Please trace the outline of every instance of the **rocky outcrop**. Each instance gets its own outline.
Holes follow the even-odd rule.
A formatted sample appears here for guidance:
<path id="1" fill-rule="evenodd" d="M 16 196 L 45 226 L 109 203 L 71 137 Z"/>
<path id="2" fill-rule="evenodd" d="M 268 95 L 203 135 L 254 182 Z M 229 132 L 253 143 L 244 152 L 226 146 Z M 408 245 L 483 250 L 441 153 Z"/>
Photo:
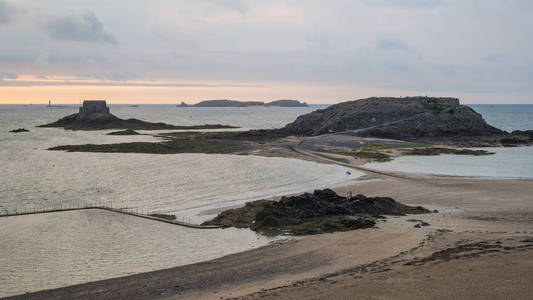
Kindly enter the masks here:
<path id="1" fill-rule="evenodd" d="M 78 113 L 62 118 L 55 122 L 39 126 L 40 127 L 60 127 L 71 130 L 92 130 L 115 129 L 149 130 L 154 130 L 175 129 L 177 126 L 163 123 L 155 123 L 147 122 L 136 119 L 126 119 L 128 120 L 121 119 L 111 114 L 95 113 L 89 115 L 82 118 L 80 118 Z"/>
<path id="2" fill-rule="evenodd" d="M 140 135 L 139 133 L 132 129 L 125 129 L 127 130 L 117 131 L 111 132 L 106 135 Z"/>
<path id="3" fill-rule="evenodd" d="M 256 223 L 260 223 L 271 217 L 278 218 L 287 218 L 295 220 L 319 216 L 336 215 L 354 215 L 359 214 L 376 215 L 400 215 L 424 213 L 431 212 L 421 206 L 413 207 L 402 204 L 388 197 L 367 197 L 361 194 L 349 198 L 340 196 L 330 189 L 323 190 L 316 190 L 312 193 L 306 193 L 296 196 L 284 197 L 279 201 L 266 206 L 263 210 L 258 213 L 255 219 Z"/>
<path id="4" fill-rule="evenodd" d="M 533 130 L 524 130 L 526 131 L 518 130 L 514 130 L 516 131 L 512 131 L 510 135 L 503 138 L 500 141 L 503 146 L 510 147 L 525 145 L 532 145 L 533 143 Z"/>
<path id="5" fill-rule="evenodd" d="M 15 133 L 29 132 L 30 131 L 24 128 L 19 128 L 17 129 L 11 130 L 8 132 Z"/>
<path id="6" fill-rule="evenodd" d="M 245 203 L 245 206 L 237 209 L 231 209 L 223 211 L 212 220 L 205 223 L 201 225 L 218 225 L 224 227 L 249 228 L 255 220 L 256 215 L 262 210 L 263 210 L 265 206 L 273 204 L 276 201 L 270 200 L 258 200 Z"/>
<path id="7" fill-rule="evenodd" d="M 324 189 L 296 196 L 284 197 L 279 201 L 260 200 L 255 202 L 248 203 L 242 208 L 228 210 L 223 212 L 211 221 L 203 223 L 206 225 L 221 225 L 225 227 L 249 227 L 253 230 L 269 235 L 274 235 L 286 233 L 295 235 L 350 230 L 375 226 L 375 218 L 384 215 L 398 215 L 428 213 L 431 211 L 419 206 L 415 207 L 405 205 L 387 197 L 367 197 L 363 195 L 358 195 L 348 198 L 340 196 L 330 189 Z"/>
<path id="8" fill-rule="evenodd" d="M 37 127 L 61 127 L 72 130 L 92 130 L 115 129 L 146 130 L 156 130 L 179 129 L 185 130 L 194 129 L 210 129 L 237 128 L 218 124 L 212 125 L 184 126 L 177 126 L 158 122 L 158 123 L 147 122 L 136 119 L 121 119 L 111 114 L 109 108 L 105 100 L 85 100 L 77 113 L 67 116 L 55 122 Z"/>
<path id="9" fill-rule="evenodd" d="M 423 140 L 447 138 L 503 135 L 505 132 L 488 125 L 480 115 L 468 106 L 460 105 L 459 100 L 454 98 L 414 97 L 397 98 L 387 97 L 375 97 L 340 103 L 299 117 L 282 129 L 288 133 L 303 136 L 310 136 L 333 132 L 351 131 L 355 134 L 362 136 L 408 140 Z"/>
<path id="10" fill-rule="evenodd" d="M 166 130 L 175 129 L 188 130 L 211 129 L 236 128 L 236 127 L 218 124 L 209 125 L 182 126 L 178 126 L 159 122 L 157 123 L 148 122 L 136 119 L 120 119 L 112 114 L 96 113 L 91 114 L 83 118 L 80 118 L 77 113 L 65 117 L 55 122 L 39 126 L 37 127 L 60 127 L 71 130 L 93 130 L 116 129 L 147 130 Z"/>

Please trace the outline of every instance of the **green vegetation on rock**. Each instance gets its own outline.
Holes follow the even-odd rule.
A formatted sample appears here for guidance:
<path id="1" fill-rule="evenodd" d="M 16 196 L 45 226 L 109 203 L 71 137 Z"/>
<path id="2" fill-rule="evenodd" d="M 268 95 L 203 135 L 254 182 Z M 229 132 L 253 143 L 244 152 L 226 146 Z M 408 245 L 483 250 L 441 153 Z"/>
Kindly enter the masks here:
<path id="1" fill-rule="evenodd" d="M 431 211 L 419 206 L 415 207 L 405 205 L 386 197 L 367 197 L 363 195 L 358 195 L 348 198 L 340 196 L 330 189 L 323 189 L 297 196 L 283 197 L 280 201 L 260 200 L 246 203 L 245 207 L 227 210 L 221 213 L 214 219 L 201 225 L 219 225 L 223 227 L 231 227 L 248 228 L 266 235 L 275 235 L 284 234 L 301 235 L 350 230 L 373 227 L 377 219 L 385 215 L 398 215 L 428 213 Z"/>
<path id="2" fill-rule="evenodd" d="M 391 161 L 391 156 L 387 154 L 378 151 L 364 150 L 355 150 L 349 151 L 343 150 L 331 149 L 319 148 L 318 151 L 326 153 L 339 154 L 337 155 L 351 156 L 355 158 L 362 159 L 367 159 L 382 162 Z M 336 159 L 331 157 L 327 158 Z M 362 148 L 365 149 L 367 148 Z"/>
<path id="3" fill-rule="evenodd" d="M 430 148 L 417 148 L 413 149 L 403 152 L 404 155 L 413 155 L 430 156 L 443 154 L 466 155 L 482 156 L 483 155 L 491 155 L 495 153 L 482 150 L 458 149 L 450 148 L 432 147 Z"/>

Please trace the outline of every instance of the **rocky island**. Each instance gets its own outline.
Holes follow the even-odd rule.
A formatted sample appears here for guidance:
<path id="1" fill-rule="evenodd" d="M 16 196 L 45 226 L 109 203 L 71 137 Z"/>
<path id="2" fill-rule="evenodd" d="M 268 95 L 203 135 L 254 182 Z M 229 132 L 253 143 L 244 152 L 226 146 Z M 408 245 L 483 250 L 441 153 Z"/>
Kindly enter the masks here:
<path id="1" fill-rule="evenodd" d="M 294 149 L 301 148 L 305 150 L 322 151 L 343 154 L 350 149 L 349 156 L 373 160 L 387 160 L 389 155 L 386 151 L 397 148 L 429 147 L 446 144 L 450 147 L 501 146 L 533 145 L 533 131 L 516 131 L 509 133 L 487 124 L 481 115 L 468 106 L 461 105 L 456 98 L 421 97 L 394 98 L 390 97 L 372 98 L 344 102 L 300 116 L 293 122 L 282 128 L 231 132 L 192 132 L 162 133 L 166 140 L 156 143 L 122 143 L 107 145 L 69 145 L 50 148 L 56 150 L 95 152 L 129 152 L 169 154 L 178 153 L 256 154 L 294 156 Z M 442 154 L 485 155 L 490 153 L 475 152 L 462 150 L 458 151 L 433 147 L 424 151 L 418 150 L 414 152 L 404 151 L 399 154 Z M 74 120 L 68 125 L 77 124 L 76 115 L 66 117 Z M 375 142 L 363 141 L 364 138 L 373 138 Z M 221 125 L 213 125 L 214 128 L 225 128 Z M 186 129 L 200 129 L 192 126 Z M 63 124 L 63 119 L 55 123 Z M 350 150 L 365 150 L 355 152 Z"/>
<path id="2" fill-rule="evenodd" d="M 55 122 L 37 127 L 60 127 L 71 130 L 92 130 L 115 129 L 148 130 L 168 130 L 172 129 L 185 130 L 212 129 L 235 128 L 237 127 L 218 124 L 210 125 L 186 126 L 179 126 L 163 123 L 156 123 L 148 122 L 136 119 L 121 119 L 111 114 L 105 100 L 85 100 L 82 107 L 79 108 L 79 112 L 65 117 Z"/>
<path id="3" fill-rule="evenodd" d="M 370 98 L 344 102 L 300 116 L 293 122 L 281 129 L 290 134 L 305 136 L 314 136 L 328 133 L 350 131 L 353 135 L 404 140 L 426 140 L 437 141 L 446 140 L 451 141 L 459 139 L 504 136 L 505 132 L 487 124 L 480 114 L 476 112 L 470 107 L 460 104 L 457 98 L 417 97 L 406 97 L 402 98 L 386 97 L 374 97 Z"/>
<path id="4" fill-rule="evenodd" d="M 312 234 L 374 227 L 376 218 L 383 218 L 383 215 L 401 215 L 430 213 L 431 211 L 419 206 L 414 207 L 405 205 L 397 202 L 391 198 L 385 197 L 367 197 L 361 194 L 351 197 L 344 197 L 340 196 L 330 189 L 324 189 L 296 196 L 284 197 L 279 201 L 260 200 L 246 203 L 244 207 L 224 211 L 211 221 L 206 222 L 202 225 L 219 225 L 225 227 L 250 228 L 255 231 L 268 235 L 288 234 L 297 235 Z"/>
<path id="5" fill-rule="evenodd" d="M 296 100 L 291 100 L 283 99 L 265 103 L 261 101 L 239 101 L 223 99 L 224 100 L 205 100 L 193 105 L 186 104 L 185 102 L 181 102 L 177 107 L 238 107 L 261 106 L 266 106 L 289 107 L 306 107 L 309 105 L 304 102 L 300 102 Z"/>

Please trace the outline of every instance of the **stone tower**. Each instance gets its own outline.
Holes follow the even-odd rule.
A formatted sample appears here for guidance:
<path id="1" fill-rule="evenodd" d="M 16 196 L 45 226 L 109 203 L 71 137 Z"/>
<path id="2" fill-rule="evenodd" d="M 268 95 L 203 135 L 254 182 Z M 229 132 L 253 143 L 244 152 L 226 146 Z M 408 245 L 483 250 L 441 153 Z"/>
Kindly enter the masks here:
<path id="1" fill-rule="evenodd" d="M 79 120 L 86 119 L 92 114 L 99 114 L 110 115 L 110 112 L 105 100 L 84 100 L 82 107 L 79 108 L 78 118 Z"/>

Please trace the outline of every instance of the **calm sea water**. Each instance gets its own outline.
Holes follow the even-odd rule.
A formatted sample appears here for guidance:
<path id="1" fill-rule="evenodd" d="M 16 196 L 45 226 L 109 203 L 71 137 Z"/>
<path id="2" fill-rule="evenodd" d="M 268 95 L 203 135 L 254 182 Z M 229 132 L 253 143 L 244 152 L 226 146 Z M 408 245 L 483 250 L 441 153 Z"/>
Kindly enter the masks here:
<path id="1" fill-rule="evenodd" d="M 521 130 L 533 130 L 533 105 L 468 105 L 481 114 L 488 123 L 493 126 L 506 131 Z"/>
<path id="2" fill-rule="evenodd" d="M 515 148 L 481 148 L 496 154 L 488 156 L 472 156 L 450 155 L 428 156 L 406 156 L 397 158 L 389 162 L 381 163 L 369 163 L 364 166 L 373 169 L 387 171 L 396 171 L 412 173 L 458 176 L 521 178 L 533 178 L 533 147 L 517 147 Z M 473 109 L 480 113 L 489 124 L 498 128 L 508 131 L 533 129 L 533 105 L 470 105 Z"/>
<path id="3" fill-rule="evenodd" d="M 248 156 L 188 154 L 165 155 L 96 153 L 68 153 L 44 150 L 49 147 L 66 144 L 111 143 L 134 141 L 155 141 L 151 136 L 106 136 L 107 131 L 67 131 L 55 128 L 37 128 L 33 126 L 51 122 L 76 111 L 77 106 L 57 107 L 0 105 L 0 213 L 53 207 L 76 206 L 94 202 L 141 211 L 156 211 L 169 212 L 197 223 L 208 217 L 202 211 L 243 202 L 249 200 L 334 185 L 344 182 L 346 168 L 291 159 Z M 27 216 L 0 218 L 0 297 L 158 269 L 191 263 L 214 258 L 266 244 L 270 241 L 247 230 L 230 229 L 201 231 L 95 210 Z M 119 105 L 110 107 L 112 112 L 122 118 L 137 118 L 149 121 L 160 121 L 178 125 L 216 123 L 227 124 L 249 129 L 281 127 L 298 116 L 324 106 L 301 108 L 252 107 L 248 108 L 180 108 L 162 105 L 143 105 L 137 108 Z M 442 174 L 475 176 L 479 174 L 508 177 L 531 177 L 532 148 L 495 149 L 497 155 L 480 158 L 449 156 L 407 158 L 371 166 L 376 168 Z M 533 105 L 509 106 L 474 105 L 474 109 L 481 113 L 490 124 L 506 130 L 533 129 Z M 28 128 L 32 132 L 16 134 L 7 132 L 20 127 Z M 352 178 L 359 176 L 360 172 L 352 171 Z"/>
<path id="4" fill-rule="evenodd" d="M 195 230 L 120 214 L 97 210 L 88 210 L 14 217 L 0 218 L 0 297 L 75 284 L 177 266 L 207 260 L 267 244 L 270 239 L 256 235 L 248 230 L 233 229 Z"/>
<path id="5" fill-rule="evenodd" d="M 345 168 L 333 165 L 321 164 L 293 159 L 227 155 L 185 154 L 165 155 L 101 153 L 69 153 L 45 150 L 55 145 L 97 143 L 114 143 L 132 141 L 156 141 L 152 136 L 106 136 L 109 131 L 68 131 L 56 128 L 36 128 L 35 126 L 53 121 L 76 110 L 75 106 L 59 108 L 12 106 L 0 106 L 0 161 L 4 177 L 0 181 L 0 213 L 29 210 L 37 208 L 54 208 L 98 203 L 143 211 L 162 211 L 180 214 L 199 222 L 198 209 L 230 202 L 235 202 L 301 191 L 339 183 L 344 180 Z M 282 126 L 314 108 L 273 108 L 269 107 L 231 108 L 180 108 L 162 105 L 147 105 L 136 108 L 125 106 L 111 106 L 112 112 L 121 117 L 188 125 L 222 123 L 248 128 L 272 128 Z M 31 129 L 28 133 L 13 134 L 7 131 L 20 127 Z"/>
<path id="6" fill-rule="evenodd" d="M 248 200 L 308 190 L 342 183 L 346 180 L 344 167 L 291 159 L 250 156 L 187 154 L 163 155 L 103 153 L 69 153 L 44 150 L 55 145 L 94 143 L 114 143 L 132 141 L 155 141 L 151 136 L 105 136 L 109 131 L 70 131 L 54 128 L 35 128 L 77 111 L 77 106 L 57 107 L 0 105 L 0 213 L 46 208 L 56 208 L 98 203 L 140 211 L 160 211 L 173 213 L 192 222 L 199 222 L 210 217 L 201 211 L 241 203 Z M 266 244 L 270 241 L 248 230 L 195 230 L 102 211 L 80 211 L 66 213 L 0 218 L 0 297 L 159 269 L 211 259 Z M 179 108 L 161 105 L 144 105 L 137 108 L 126 106 L 111 106 L 111 112 L 122 118 L 137 118 L 149 121 L 159 121 L 180 125 L 218 123 L 250 128 L 270 128 L 279 127 L 316 108 L 283 108 L 261 107 L 239 108 Z M 13 134 L 7 131 L 21 127 L 29 129 L 28 133 Z M 353 178 L 362 174 L 352 170 Z"/>

